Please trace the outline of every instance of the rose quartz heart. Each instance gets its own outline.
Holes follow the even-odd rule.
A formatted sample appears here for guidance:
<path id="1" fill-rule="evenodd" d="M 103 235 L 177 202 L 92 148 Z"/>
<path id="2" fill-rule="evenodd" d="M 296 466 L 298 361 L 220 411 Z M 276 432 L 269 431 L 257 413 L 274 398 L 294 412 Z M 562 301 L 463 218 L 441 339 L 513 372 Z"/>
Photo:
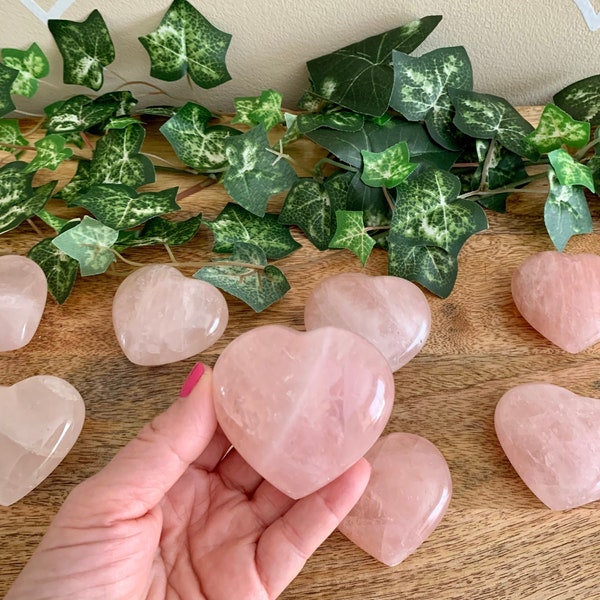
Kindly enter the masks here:
<path id="1" fill-rule="evenodd" d="M 365 457 L 372 466 L 370 481 L 362 497 L 340 525 L 339 530 L 358 546 L 378 560 L 389 566 L 396 566 L 412 553 L 426 540 L 443 518 L 452 495 L 452 480 L 446 461 L 435 445 L 420 436 L 408 433 L 392 433 L 380 439 L 367 453 Z"/>
<path id="2" fill-rule="evenodd" d="M 207 282 L 183 276 L 176 268 L 166 265 L 153 265 L 139 269 L 127 277 L 118 288 L 113 301 L 113 325 L 120 345 L 127 358 L 135 364 L 148 366 L 161 365 L 186 359 L 212 346 L 222 335 L 228 323 L 228 310 L 226 300 L 218 289 Z"/>
<path id="3" fill-rule="evenodd" d="M 552 510 L 566 510 L 600 499 L 600 400 L 579 396 L 562 387 L 541 383 L 519 385 L 509 391 L 500 399 L 495 412 L 495 429 L 501 445 L 512 465 L 531 491 Z"/>
<path id="4" fill-rule="evenodd" d="M 356 273 L 345 273 L 326 278 L 315 287 L 306 302 L 304 318 L 306 330 L 312 330 L 327 325 L 347 329 L 363 336 L 379 349 L 386 358 L 393 372 L 409 362 L 421 349 L 429 336 L 431 324 L 431 314 L 429 305 L 423 292 L 414 284 L 404 279 L 390 276 L 372 276 Z"/>
<path id="5" fill-rule="evenodd" d="M 43 270 L 33 261 L 27 257 L 15 255 L 0 256 L 0 351 L 9 351 L 21 348 L 29 343 L 33 337 L 38 327 L 43 314 L 47 297 L 47 281 Z"/>
<path id="6" fill-rule="evenodd" d="M 394 378 L 384 358 L 366 339 L 345 330 L 328 327 L 304 333 L 271 324 L 248 331 L 229 344 L 218 359 L 214 368 L 214 392 L 217 417 L 222 429 L 237 450 L 254 469 L 273 485 L 292 498 L 301 498 L 320 488 L 338 476 L 361 457 L 375 442 L 389 419 L 394 399 Z"/>
<path id="7" fill-rule="evenodd" d="M 537 253 L 525 260 L 515 272 L 512 279 L 512 293 L 516 306 L 524 318 L 542 335 L 567 352 L 576 353 L 585 349 L 600 341 L 600 256 L 589 254 L 568 255 L 553 251 Z"/>
<path id="8" fill-rule="evenodd" d="M 31 491 L 53 471 L 68 453 L 79 436 L 85 417 L 85 408 L 81 396 L 73 386 L 60 378 L 42 375 L 26 379 L 10 387 L 0 386 L 0 472 L 0 505 L 7 506 L 17 501 Z"/>

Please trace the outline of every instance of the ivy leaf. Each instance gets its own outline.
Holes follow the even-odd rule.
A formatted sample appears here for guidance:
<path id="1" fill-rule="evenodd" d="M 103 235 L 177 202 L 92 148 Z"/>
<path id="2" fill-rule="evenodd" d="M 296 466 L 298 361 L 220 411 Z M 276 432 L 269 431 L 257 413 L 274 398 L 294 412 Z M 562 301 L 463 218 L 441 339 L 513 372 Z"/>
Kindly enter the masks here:
<path id="1" fill-rule="evenodd" d="M 533 132 L 528 135 L 528 139 L 537 149 L 541 153 L 548 153 L 565 145 L 575 148 L 580 148 L 586 145 L 590 139 L 591 127 L 589 122 L 577 121 L 570 116 L 569 114 L 553 104 L 547 104 L 544 109 L 537 127 Z"/>
<path id="2" fill-rule="evenodd" d="M 174 81 L 189 73 L 190 78 L 199 86 L 206 89 L 214 87 L 231 79 L 226 67 L 225 58 L 232 36 L 216 28 L 205 18 L 186 0 L 174 0 L 161 21 L 157 29 L 139 39 L 150 56 L 151 64 L 151 76 L 167 81 Z"/>
<path id="3" fill-rule="evenodd" d="M 0 151 L 9 152 L 18 156 L 23 150 L 2 145 L 5 144 L 12 146 L 27 146 L 28 142 L 22 135 L 21 133 L 18 119 L 0 119 Z"/>
<path id="4" fill-rule="evenodd" d="M 558 251 L 563 251 L 570 238 L 574 235 L 584 233 L 590 233 L 593 228 L 591 216 L 584 192 L 580 186 L 562 185 L 553 170 L 549 169 L 548 175 L 550 186 L 550 192 L 545 205 L 544 217 L 547 230 L 553 243 Z"/>
<path id="5" fill-rule="evenodd" d="M 555 104 L 569 114 L 575 119 L 579 121 L 587 121 L 593 126 L 600 124 L 600 75 L 594 75 L 571 84 L 556 94 L 553 99 Z"/>
<path id="6" fill-rule="evenodd" d="M 509 102 L 502 98 L 496 96 L 463 90 L 449 90 L 449 94 L 456 111 L 454 123 L 462 132 L 474 138 L 489 139 L 495 139 L 505 147 L 518 155 L 533 159 L 537 158 L 538 153 L 527 137 L 533 130 L 531 124 L 523 118 Z"/>
<path id="7" fill-rule="evenodd" d="M 45 274 L 48 284 L 48 289 L 50 293 L 59 304 L 63 304 L 70 295 L 76 279 L 79 265 L 78 261 L 69 256 L 53 244 L 53 238 L 46 238 L 31 248 L 28 253 L 28 257 L 33 260 L 41 267 Z"/>
<path id="8" fill-rule="evenodd" d="M 53 192 L 56 182 L 50 182 L 37 188 L 32 188 L 33 173 L 25 173 L 27 163 L 16 161 L 7 164 L 0 169 L 0 234 L 13 229 L 25 220 L 30 218 L 43 209 Z"/>
<path id="9" fill-rule="evenodd" d="M 66 185 L 58 192 L 57 196 L 66 202 L 68 205 L 72 205 L 77 197 L 78 196 L 86 191 L 91 185 L 90 181 L 91 161 L 89 160 L 80 160 L 77 164 L 76 173 Z"/>
<path id="10" fill-rule="evenodd" d="M 400 184 L 397 188 L 396 209 L 391 220 L 391 230 L 394 234 L 394 239 L 401 240 L 402 245 L 417 246 L 434 246 L 456 256 L 466 240 L 472 235 L 487 228 L 488 224 L 484 211 L 479 205 L 471 201 L 457 198 L 461 188 L 460 180 L 452 174 L 438 169 L 425 169 L 417 176 Z"/>
<path id="11" fill-rule="evenodd" d="M 408 146 L 405 142 L 401 142 L 378 153 L 363 150 L 362 153 L 364 163 L 363 172 L 361 178 L 365 184 L 374 187 L 381 187 L 392 188 L 397 186 L 403 181 L 419 166 L 410 162 Z"/>
<path id="12" fill-rule="evenodd" d="M 115 60 L 115 49 L 109 31 L 103 18 L 97 9 L 91 12 L 87 19 L 82 22 L 54 19 L 48 20 L 48 26 L 57 44 L 64 62 L 63 83 L 82 85 L 97 91 L 102 87 L 104 79 L 103 74 L 103 69 Z"/>
<path id="13" fill-rule="evenodd" d="M 178 157 L 183 163 L 201 172 L 216 172 L 221 171 L 226 167 L 228 162 L 225 149 L 227 140 L 232 136 L 242 134 L 234 128 L 219 125 L 210 127 L 208 123 L 212 117 L 212 113 L 203 106 L 189 102 L 179 109 L 176 114 L 160 127 L 160 131 L 170 143 Z"/>
<path id="14" fill-rule="evenodd" d="M 111 249 L 118 239 L 118 231 L 113 229 L 86 215 L 79 224 L 69 229 L 52 240 L 52 243 L 70 257 L 78 261 L 82 277 L 104 273 L 115 259 L 114 254 Z"/>
<path id="15" fill-rule="evenodd" d="M 455 150 L 461 148 L 460 135 L 453 124 L 454 110 L 448 94 L 448 88 L 473 90 L 473 73 L 469 57 L 464 47 L 441 48 L 418 57 L 412 57 L 402 52 L 393 51 L 394 79 L 394 87 L 389 105 L 411 121 L 424 121 L 430 134 L 436 142 L 447 148 Z"/>
<path id="16" fill-rule="evenodd" d="M 63 102 L 54 103 L 45 109 L 48 116 L 46 127 L 48 133 L 58 133 L 60 134 L 85 131 L 109 119 L 114 114 L 115 106 L 109 103 L 96 103 L 90 98 L 84 95 L 76 95 Z"/>
<path id="17" fill-rule="evenodd" d="M 34 96 L 38 88 L 38 79 L 45 77 L 49 74 L 49 63 L 44 53 L 35 42 L 27 50 L 9 49 L 2 49 L 1 54 L 3 64 L 18 71 L 18 75 L 14 81 L 11 88 L 11 93 L 24 96 L 30 98 Z"/>
<path id="18" fill-rule="evenodd" d="M 140 121 L 133 117 L 114 117 L 109 120 L 104 127 L 105 130 L 108 131 L 112 129 L 125 129 L 129 127 L 129 126 L 140 125 Z"/>
<path id="19" fill-rule="evenodd" d="M 11 97 L 11 92 L 12 86 L 19 74 L 19 72 L 0 63 L 0 117 L 1 117 L 12 111 L 15 107 Z"/>
<path id="20" fill-rule="evenodd" d="M 419 283 L 436 295 L 445 298 L 450 294 L 454 286 L 458 272 L 458 261 L 456 256 L 438 247 L 432 246 L 417 246 L 406 244 L 401 236 L 396 232 L 390 232 L 388 240 L 389 247 L 388 264 L 388 274 Z"/>
<path id="21" fill-rule="evenodd" d="M 35 142 L 35 146 L 37 151 L 36 155 L 24 170 L 27 173 L 34 173 L 43 168 L 51 170 L 55 170 L 63 161 L 68 159 L 73 155 L 73 151 L 69 148 L 65 148 L 65 140 L 61 135 L 55 134 L 50 134 Z"/>
<path id="22" fill-rule="evenodd" d="M 202 223 L 202 215 L 199 214 L 188 219 L 181 221 L 171 221 L 158 217 L 154 217 L 145 224 L 140 234 L 139 240 L 144 241 L 144 245 L 153 244 L 161 244 L 171 246 L 175 246 L 182 245 L 190 241 L 197 235 Z"/>
<path id="23" fill-rule="evenodd" d="M 345 208 L 348 210 L 357 210 L 363 212 L 364 220 L 365 224 L 370 227 L 376 227 L 389 224 L 391 213 L 390 206 L 382 188 L 378 187 L 374 188 L 367 185 L 362 181 L 360 173 L 353 174 L 348 172 L 345 176 L 349 176 L 349 187 L 348 189 Z"/>
<path id="24" fill-rule="evenodd" d="M 367 261 L 375 244 L 375 240 L 369 236 L 365 229 L 363 215 L 362 211 L 342 211 L 338 210 L 336 213 L 336 221 L 337 225 L 335 233 L 329 245 L 330 248 L 342 248 L 347 249 L 354 253 L 359 259 L 363 267 Z"/>
<path id="25" fill-rule="evenodd" d="M 232 253 L 236 242 L 242 242 L 251 243 L 262 248 L 267 258 L 277 260 L 290 254 L 301 246 L 291 235 L 288 227 L 279 222 L 278 215 L 267 213 L 262 217 L 258 217 L 236 204 L 228 203 L 217 217 L 211 222 L 206 223 L 211 230 L 214 236 L 213 252 L 220 253 Z"/>
<path id="26" fill-rule="evenodd" d="M 316 114 L 300 114 L 297 118 L 297 126 L 300 133 L 305 134 L 320 128 L 327 128 L 339 131 L 355 132 L 360 130 L 363 126 L 365 121 L 364 116 L 356 113 L 344 111 L 337 111 L 339 112 Z"/>
<path id="27" fill-rule="evenodd" d="M 239 242 L 234 245 L 234 250 L 230 258 L 223 260 L 216 260 L 211 264 L 199 270 L 193 277 L 206 281 L 238 298 L 250 306 L 255 312 L 260 312 L 283 297 L 291 287 L 284 275 L 276 266 L 268 265 L 265 253 L 260 247 L 247 243 Z"/>
<path id="28" fill-rule="evenodd" d="M 245 134 L 231 137 L 226 141 L 226 151 L 229 167 L 224 176 L 223 181 L 226 190 L 236 202 L 255 215 L 262 217 L 265 213 L 267 204 L 270 197 L 289 188 L 298 179 L 293 169 L 286 161 L 274 156 L 271 151 L 265 127 L 258 125 Z"/>
<path id="29" fill-rule="evenodd" d="M 591 192 L 595 192 L 593 173 L 589 167 L 575 160 L 566 150 L 560 148 L 549 153 L 548 157 L 551 164 L 561 185 L 566 186 L 583 186 L 588 188 Z"/>
<path id="30" fill-rule="evenodd" d="M 44 209 L 42 209 L 36 212 L 36 216 L 53 229 L 58 233 L 62 232 L 62 230 L 73 220 L 64 219 L 57 216 L 51 213 Z"/>
<path id="31" fill-rule="evenodd" d="M 324 183 L 320 183 L 310 178 L 299 179 L 290 190 L 285 200 L 279 218 L 279 222 L 288 225 L 297 225 L 311 242 L 320 250 L 327 249 L 336 229 L 335 211 L 346 209 L 346 204 L 349 186 L 349 180 L 346 173 L 334 175 L 327 179 Z"/>
<path id="32" fill-rule="evenodd" d="M 359 113 L 376 116 L 381 115 L 387 111 L 393 86 L 392 51 L 397 50 L 410 53 L 421 44 L 441 20 L 441 16 L 429 16 L 345 47 L 327 55 L 311 60 L 307 64 L 311 82 L 315 93 L 325 99 Z"/>
<path id="33" fill-rule="evenodd" d="M 100 221 L 105 225 L 115 230 L 128 229 L 143 223 L 156 216 L 175 211 L 180 209 L 176 201 L 177 187 L 155 192 L 147 192 L 139 194 L 131 187 L 120 184 L 101 184 L 94 186 L 85 194 L 77 198 L 76 204 L 88 210 Z"/>
<path id="34" fill-rule="evenodd" d="M 262 123 L 268 131 L 283 121 L 283 115 L 281 107 L 282 103 L 282 94 L 274 90 L 270 89 L 262 92 L 259 97 L 253 97 L 235 98 L 236 115 L 231 122 L 254 126 Z"/>

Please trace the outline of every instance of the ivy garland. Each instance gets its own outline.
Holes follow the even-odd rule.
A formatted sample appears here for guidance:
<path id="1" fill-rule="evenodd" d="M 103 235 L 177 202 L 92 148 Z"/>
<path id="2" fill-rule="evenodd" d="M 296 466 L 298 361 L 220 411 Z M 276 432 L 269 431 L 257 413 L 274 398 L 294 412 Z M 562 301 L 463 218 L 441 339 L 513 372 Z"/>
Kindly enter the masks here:
<path id="1" fill-rule="evenodd" d="M 428 16 L 307 62 L 310 86 L 299 104 L 300 113 L 283 111 L 281 94 L 273 90 L 235 101 L 235 113 L 230 125 L 222 125 L 209 109 L 194 102 L 135 110 L 137 101 L 129 90 L 118 90 L 94 96 L 76 95 L 45 107 L 44 136 L 34 143 L 35 157 L 28 163 L 19 158 L 31 145 L 16 119 L 0 118 L 0 148 L 13 156 L 0 167 L 0 234 L 38 217 L 56 231 L 56 235 L 42 240 L 28 252 L 46 273 L 51 294 L 60 304 L 66 301 L 78 276 L 101 274 L 130 248 L 153 245 L 176 246 L 192 240 L 204 224 L 214 235 L 213 253 L 229 255 L 216 259 L 193 275 L 226 290 L 259 312 L 281 298 L 290 288 L 284 274 L 272 263 L 299 248 L 288 227 L 297 225 L 318 249 L 345 248 L 355 253 L 363 265 L 376 245 L 389 251 L 388 273 L 415 281 L 442 298 L 450 294 L 457 276 L 459 251 L 470 236 L 489 227 L 485 210 L 505 211 L 507 195 L 516 191 L 547 194 L 544 213 L 546 228 L 555 247 L 562 252 L 572 235 L 591 232 L 592 222 L 586 196 L 600 186 L 600 153 L 591 127 L 600 124 L 600 75 L 581 80 L 560 91 L 545 108 L 535 130 L 506 99 L 473 91 L 472 65 L 464 47 L 439 48 L 418 57 L 410 55 L 440 23 L 441 16 Z M 215 28 L 186 0 L 174 0 L 156 29 L 139 39 L 150 57 L 150 76 L 169 82 L 185 77 L 206 90 L 230 79 L 225 60 L 231 36 Z M 212 222 L 197 215 L 183 221 L 170 221 L 163 216 L 178 210 L 177 188 L 141 193 L 137 189 L 155 180 L 155 165 L 141 149 L 146 133 L 140 117 L 152 114 L 164 119 L 160 130 L 188 171 L 200 177 L 199 185 L 222 184 L 232 200 Z M 102 14 L 95 9 L 85 21 L 49 20 L 49 27 L 64 61 L 64 82 L 101 90 L 106 69 L 115 59 L 114 45 Z M 32 97 L 49 71 L 48 59 L 36 43 L 26 50 L 2 49 L 0 67 L 0 117 L 14 111 L 13 95 Z M 285 148 L 304 136 L 330 153 L 315 165 L 313 177 L 299 177 L 289 163 Z M 33 178 L 42 169 L 55 170 L 63 161 L 78 159 L 76 174 L 59 190 L 55 181 L 36 187 Z M 46 209 L 51 198 L 85 210 L 82 217 L 66 221 Z M 288 192 L 280 214 L 265 213 L 269 199 L 279 192 Z M 271 146 L 267 134 L 277 125 L 285 133 Z M 85 144 L 91 148 L 92 159 L 83 159 L 74 153 Z M 525 186 L 542 178 L 549 184 L 546 191 Z"/>

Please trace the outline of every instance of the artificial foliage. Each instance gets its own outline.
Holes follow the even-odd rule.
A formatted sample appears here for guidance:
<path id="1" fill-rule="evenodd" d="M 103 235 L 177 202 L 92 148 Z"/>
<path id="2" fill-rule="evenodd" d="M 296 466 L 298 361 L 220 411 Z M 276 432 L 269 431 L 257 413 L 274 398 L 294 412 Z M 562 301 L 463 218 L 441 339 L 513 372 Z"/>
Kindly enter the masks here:
<path id="1" fill-rule="evenodd" d="M 159 245 L 167 248 L 188 243 L 198 235 L 213 235 L 213 253 L 194 276 L 218 286 L 260 312 L 283 297 L 290 287 L 284 273 L 273 263 L 300 248 L 289 228 L 300 228 L 309 242 L 325 253 L 330 247 L 348 249 L 363 266 L 373 252 L 388 252 L 388 274 L 413 280 L 441 297 L 450 295 L 458 274 L 460 250 L 470 237 L 488 227 L 487 211 L 504 211 L 511 192 L 544 194 L 544 221 L 552 243 L 562 252 L 572 236 L 592 231 L 588 202 L 600 184 L 600 156 L 595 126 L 600 124 L 600 74 L 560 89 L 534 129 L 506 99 L 474 90 L 472 63 L 464 47 L 439 48 L 421 55 L 415 52 L 442 19 L 431 15 L 307 61 L 307 89 L 296 110 L 285 110 L 278 90 L 257 90 L 256 96 L 237 98 L 228 125 L 200 103 L 185 101 L 142 108 L 126 84 L 107 92 L 104 74 L 115 59 L 115 48 L 108 25 L 96 9 L 84 21 L 51 20 L 48 25 L 64 61 L 63 82 L 88 87 L 93 93 L 61 97 L 45 108 L 34 142 L 10 114 L 16 108 L 15 96 L 33 97 L 50 70 L 45 52 L 35 43 L 24 49 L 0 50 L 0 150 L 7 155 L 0 165 L 0 234 L 41 218 L 56 234 L 38 242 L 28 253 L 47 275 L 50 292 L 60 304 L 66 301 L 80 276 L 102 274 L 132 248 Z M 230 79 L 225 57 L 232 37 L 214 26 L 186 0 L 174 0 L 154 30 L 138 39 L 148 53 L 147 76 L 167 82 L 186 77 L 192 87 L 212 88 Z M 144 154 L 145 116 L 161 119 L 160 131 L 188 172 L 198 176 L 198 191 L 206 184 L 220 184 L 232 199 L 211 222 L 199 214 L 185 220 L 178 218 L 177 187 L 146 193 L 139 188 L 155 181 L 159 158 Z M 298 176 L 287 150 L 302 137 L 321 147 L 327 156 L 316 163 L 311 177 Z M 64 185 L 36 183 L 38 171 L 52 171 L 69 160 L 78 160 L 74 176 Z M 77 210 L 79 216 L 66 220 L 52 213 L 48 203 L 51 198 Z M 286 194 L 280 213 L 267 212 L 269 200 L 278 193 Z M 36 151 L 30 162 L 21 159 L 25 149 Z M 88 147 L 92 158 L 81 158 L 78 149 Z M 160 89 L 148 78 L 147 87 Z"/>

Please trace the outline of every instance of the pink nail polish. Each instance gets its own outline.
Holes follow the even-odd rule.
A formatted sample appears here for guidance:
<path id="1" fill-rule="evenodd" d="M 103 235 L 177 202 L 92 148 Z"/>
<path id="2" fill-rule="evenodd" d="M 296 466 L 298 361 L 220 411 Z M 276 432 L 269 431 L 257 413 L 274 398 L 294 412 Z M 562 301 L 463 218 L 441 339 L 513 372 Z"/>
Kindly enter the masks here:
<path id="1" fill-rule="evenodd" d="M 204 373 L 205 369 L 204 365 L 199 362 L 193 368 L 188 376 L 184 382 L 179 395 L 180 397 L 184 398 L 190 395 L 192 391 L 201 378 Z"/>

